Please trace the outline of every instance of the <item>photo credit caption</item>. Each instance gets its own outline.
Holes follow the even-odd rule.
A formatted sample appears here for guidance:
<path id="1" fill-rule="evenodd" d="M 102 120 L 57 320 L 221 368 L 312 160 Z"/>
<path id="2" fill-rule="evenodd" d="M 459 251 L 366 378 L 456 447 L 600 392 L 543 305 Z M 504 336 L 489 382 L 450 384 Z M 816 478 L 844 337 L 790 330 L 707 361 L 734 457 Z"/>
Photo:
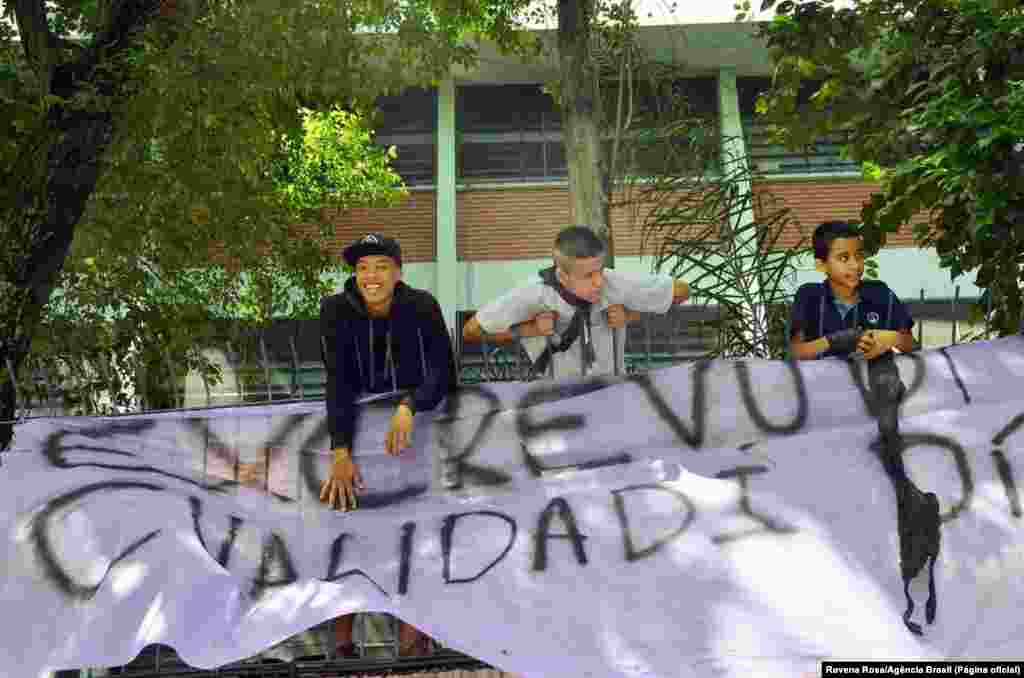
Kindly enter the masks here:
<path id="1" fill-rule="evenodd" d="M 850 662 L 826 661 L 821 664 L 821 678 L 836 676 L 865 676 L 942 675 L 965 676 L 994 675 L 1024 675 L 1024 661 L 937 661 L 875 662 Z"/>

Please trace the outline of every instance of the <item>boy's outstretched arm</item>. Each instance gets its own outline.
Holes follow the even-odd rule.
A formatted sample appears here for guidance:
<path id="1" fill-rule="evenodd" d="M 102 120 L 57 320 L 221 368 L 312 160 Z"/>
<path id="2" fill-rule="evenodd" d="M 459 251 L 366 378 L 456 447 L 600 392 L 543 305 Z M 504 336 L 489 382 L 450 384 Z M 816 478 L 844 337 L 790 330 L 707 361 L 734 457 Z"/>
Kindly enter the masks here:
<path id="1" fill-rule="evenodd" d="M 505 344 L 514 342 L 517 337 L 527 337 L 548 336 L 553 333 L 553 323 L 557 316 L 557 312 L 549 311 L 539 314 L 531 319 L 513 326 L 516 330 L 511 329 L 493 333 L 486 333 L 486 340 L 495 344 Z M 475 314 L 463 327 L 463 341 L 467 343 L 478 343 L 484 341 L 485 333 Z M 550 317 L 549 321 L 544 319 Z"/>

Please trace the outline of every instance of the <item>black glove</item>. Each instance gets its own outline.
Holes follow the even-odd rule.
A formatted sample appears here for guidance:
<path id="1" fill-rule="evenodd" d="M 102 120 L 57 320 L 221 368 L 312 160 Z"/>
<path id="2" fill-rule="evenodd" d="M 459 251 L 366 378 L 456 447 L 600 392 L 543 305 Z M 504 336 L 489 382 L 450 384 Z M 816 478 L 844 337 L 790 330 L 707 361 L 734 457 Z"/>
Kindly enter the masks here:
<path id="1" fill-rule="evenodd" d="M 830 348 L 833 352 L 841 354 L 846 354 L 854 352 L 857 348 L 857 344 L 864 332 L 863 328 L 856 327 L 839 331 L 826 336 Z"/>

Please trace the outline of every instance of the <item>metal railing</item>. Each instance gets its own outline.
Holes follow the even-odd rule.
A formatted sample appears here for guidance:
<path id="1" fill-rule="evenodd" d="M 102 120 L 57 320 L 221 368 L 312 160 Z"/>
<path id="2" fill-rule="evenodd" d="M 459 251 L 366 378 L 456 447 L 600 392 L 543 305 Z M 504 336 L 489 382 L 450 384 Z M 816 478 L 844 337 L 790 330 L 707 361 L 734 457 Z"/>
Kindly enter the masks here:
<path id="1" fill-rule="evenodd" d="M 167 350 L 162 353 L 163 369 L 174 379 L 163 387 L 173 402 L 162 407 L 148 406 L 143 394 L 137 395 L 131 406 L 112 412 L 118 414 L 256 405 L 320 400 L 325 397 L 326 375 L 320 356 L 318 321 L 291 321 L 292 332 L 258 330 L 242 333 L 221 345 L 203 345 L 203 350 L 223 356 L 223 382 L 215 390 L 201 372 L 190 372 L 176 365 Z M 715 308 L 693 303 L 676 307 L 664 315 L 643 314 L 641 321 L 628 326 L 623 358 L 629 374 L 676 365 L 704 357 L 713 349 Z M 985 314 L 983 325 L 965 332 L 968 308 L 977 300 L 961 298 L 959 285 L 950 299 L 927 299 L 922 288 L 918 300 L 905 300 L 915 320 L 915 337 L 920 348 L 958 344 L 966 338 L 990 337 L 991 302 Z M 456 358 L 459 383 L 468 384 L 497 381 L 515 381 L 529 379 L 531 362 L 522 344 L 463 343 L 460 331 L 452 330 L 452 343 Z M 45 388 L 60 381 L 51 374 L 34 374 L 32 391 L 18 390 L 18 415 L 14 423 L 41 416 L 67 416 L 64 393 L 59 386 Z M 9 360 L 2 366 L 17 385 L 15 372 Z M 459 329 L 473 312 L 459 312 Z M 34 397 L 45 391 L 45 398 Z"/>

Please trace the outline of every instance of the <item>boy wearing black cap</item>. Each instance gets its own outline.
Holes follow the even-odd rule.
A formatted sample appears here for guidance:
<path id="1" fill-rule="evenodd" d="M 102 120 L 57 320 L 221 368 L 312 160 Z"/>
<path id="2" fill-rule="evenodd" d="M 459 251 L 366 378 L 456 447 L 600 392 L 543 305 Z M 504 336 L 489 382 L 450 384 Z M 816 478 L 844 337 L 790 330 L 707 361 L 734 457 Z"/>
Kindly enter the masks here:
<path id="1" fill-rule="evenodd" d="M 322 485 L 321 500 L 343 511 L 357 506 L 355 489 L 362 489 L 362 479 L 352 455 L 353 439 L 358 411 L 354 401 L 363 393 L 383 393 L 405 389 L 410 390 L 396 408 L 387 438 L 387 453 L 396 455 L 409 445 L 415 411 L 434 409 L 455 385 L 455 364 L 449 336 L 440 306 L 429 292 L 403 284 L 401 251 L 397 241 L 379 234 L 369 234 L 347 247 L 343 254 L 345 261 L 356 270 L 346 283 L 343 292 L 324 298 L 321 303 L 321 327 L 323 358 L 327 373 L 327 414 L 334 460 L 330 476 Z"/>
<path id="2" fill-rule="evenodd" d="M 344 511 L 357 508 L 356 490 L 364 489 L 362 478 L 352 454 L 358 409 L 354 401 L 364 392 L 379 393 L 408 390 L 396 408 L 386 442 L 387 453 L 397 455 L 410 443 L 415 411 L 434 409 L 456 385 L 454 356 L 440 305 L 429 292 L 409 287 L 402 282 L 402 255 L 398 242 L 381 234 L 369 234 L 344 249 L 343 258 L 355 271 L 341 293 L 324 298 L 321 303 L 321 331 L 323 358 L 327 374 L 327 416 L 334 459 L 329 477 L 322 485 L 320 500 Z M 425 654 L 430 639 L 408 624 L 399 625 L 400 655 Z M 336 619 L 335 632 L 341 656 L 356 656 L 352 638 L 353 614 Z"/>

